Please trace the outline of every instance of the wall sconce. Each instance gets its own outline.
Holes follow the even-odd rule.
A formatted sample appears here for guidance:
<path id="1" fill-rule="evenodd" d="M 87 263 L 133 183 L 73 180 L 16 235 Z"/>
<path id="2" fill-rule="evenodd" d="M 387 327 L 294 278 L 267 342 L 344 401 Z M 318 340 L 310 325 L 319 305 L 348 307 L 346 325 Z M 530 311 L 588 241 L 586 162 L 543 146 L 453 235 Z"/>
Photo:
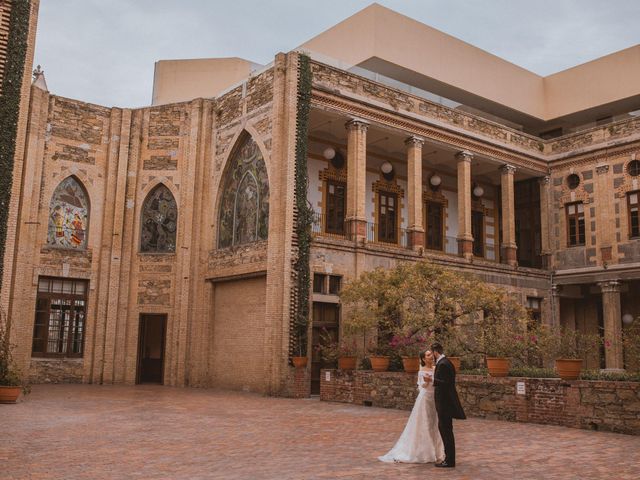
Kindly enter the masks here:
<path id="1" fill-rule="evenodd" d="M 474 184 L 472 192 L 475 197 L 480 198 L 484 194 L 484 190 L 480 185 L 476 184 Z"/>
<path id="2" fill-rule="evenodd" d="M 337 151 L 332 147 L 327 147 L 323 152 L 323 157 L 331 162 L 332 166 L 337 169 L 341 169 L 344 165 L 344 156 L 338 151 Z"/>
<path id="3" fill-rule="evenodd" d="M 632 324 L 634 320 L 634 316 L 632 315 L 633 314 L 627 313 L 622 316 L 622 320 L 623 324 L 628 325 Z"/>
<path id="4" fill-rule="evenodd" d="M 436 173 L 435 173 L 430 177 L 429 182 L 432 187 L 432 188 L 437 189 L 440 185 L 442 181 L 442 178 Z"/>
<path id="5" fill-rule="evenodd" d="M 323 157 L 327 160 L 331 160 L 335 157 L 336 153 L 336 151 L 335 149 L 331 147 L 327 147 L 323 152 Z"/>
<path id="6" fill-rule="evenodd" d="M 385 161 L 381 166 L 380 169 L 383 175 L 383 176 L 387 181 L 391 181 L 394 177 L 394 171 L 393 166 L 389 161 Z"/>

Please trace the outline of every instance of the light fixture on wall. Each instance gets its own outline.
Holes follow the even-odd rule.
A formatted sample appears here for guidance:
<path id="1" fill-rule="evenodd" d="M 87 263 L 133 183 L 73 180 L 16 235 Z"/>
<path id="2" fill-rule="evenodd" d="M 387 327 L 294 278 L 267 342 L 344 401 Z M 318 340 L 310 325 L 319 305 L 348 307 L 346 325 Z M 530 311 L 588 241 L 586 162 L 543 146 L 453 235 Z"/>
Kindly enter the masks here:
<path id="1" fill-rule="evenodd" d="M 441 185 L 442 179 L 437 173 L 435 173 L 430 177 L 429 181 L 430 185 L 434 188 L 436 188 Z"/>
<path id="2" fill-rule="evenodd" d="M 634 322 L 634 317 L 633 315 L 629 313 L 626 313 L 622 316 L 622 320 L 623 324 L 628 325 L 629 325 Z"/>
<path id="3" fill-rule="evenodd" d="M 388 161 L 384 161 L 386 162 L 383 162 L 380 168 L 384 178 L 388 181 L 391 181 L 394 177 L 394 172 L 393 165 Z"/>
<path id="4" fill-rule="evenodd" d="M 472 192 L 474 196 L 478 198 L 482 197 L 484 193 L 484 188 L 477 184 L 474 184 Z"/>
<path id="5" fill-rule="evenodd" d="M 332 147 L 327 147 L 323 152 L 323 157 L 327 160 L 332 160 L 336 154 L 336 150 Z"/>
<path id="6" fill-rule="evenodd" d="M 344 165 L 344 156 L 338 151 L 332 147 L 327 147 L 323 152 L 323 157 L 330 161 L 334 168 L 341 169 Z"/>

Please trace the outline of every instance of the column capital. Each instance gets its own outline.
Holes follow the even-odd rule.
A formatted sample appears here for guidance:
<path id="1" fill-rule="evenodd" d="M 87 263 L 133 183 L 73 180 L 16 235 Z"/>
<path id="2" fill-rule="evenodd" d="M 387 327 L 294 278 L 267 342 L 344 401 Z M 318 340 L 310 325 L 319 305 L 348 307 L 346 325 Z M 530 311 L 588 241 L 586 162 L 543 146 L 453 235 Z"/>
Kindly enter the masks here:
<path id="1" fill-rule="evenodd" d="M 550 183 L 550 176 L 548 175 L 545 176 L 537 178 L 540 185 L 549 185 Z"/>
<path id="2" fill-rule="evenodd" d="M 511 175 L 513 175 L 516 171 L 516 167 L 512 165 L 508 164 L 505 164 L 500 167 L 500 169 L 502 174 Z"/>
<path id="3" fill-rule="evenodd" d="M 604 281 L 596 283 L 598 284 L 598 285 L 601 289 L 602 293 L 613 293 L 620 292 L 620 285 L 621 285 L 620 281 L 616 280 L 607 280 L 609 281 Z"/>
<path id="4" fill-rule="evenodd" d="M 459 162 L 462 161 L 470 162 L 474 158 L 474 154 L 472 152 L 465 150 L 463 150 L 456 153 L 455 157 Z"/>
<path id="5" fill-rule="evenodd" d="M 552 296 L 557 297 L 561 296 L 560 295 L 561 290 L 561 286 L 556 284 L 553 284 L 551 287 L 551 292 Z"/>
<path id="6" fill-rule="evenodd" d="M 365 131 L 367 130 L 370 123 L 363 119 L 357 118 L 354 117 L 345 123 L 345 127 L 349 130 L 359 129 L 360 130 Z"/>
<path id="7" fill-rule="evenodd" d="M 410 136 L 405 140 L 404 144 L 410 147 L 412 146 L 421 147 L 422 147 L 425 141 L 425 139 L 421 137 L 417 136 Z"/>

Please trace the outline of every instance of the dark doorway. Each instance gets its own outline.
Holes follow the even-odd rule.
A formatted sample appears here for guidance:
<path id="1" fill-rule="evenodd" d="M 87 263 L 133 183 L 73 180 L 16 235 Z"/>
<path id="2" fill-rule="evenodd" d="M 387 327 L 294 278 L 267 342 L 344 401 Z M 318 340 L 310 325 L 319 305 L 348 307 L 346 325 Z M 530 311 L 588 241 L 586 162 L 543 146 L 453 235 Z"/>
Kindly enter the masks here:
<path id="1" fill-rule="evenodd" d="M 339 304 L 318 302 L 313 302 L 313 318 L 312 343 L 311 374 L 311 394 L 316 395 L 320 393 L 320 374 L 322 368 L 335 368 L 335 365 L 324 365 L 324 364 L 316 346 L 320 345 L 320 336 L 324 329 L 327 331 L 328 335 L 333 341 L 337 341 L 339 336 Z"/>
<path id="2" fill-rule="evenodd" d="M 526 267 L 537 268 L 542 268 L 541 245 L 541 223 L 540 186 L 537 178 L 520 181 L 515 183 L 514 191 L 515 195 L 514 203 L 515 211 L 515 229 L 517 249 L 517 257 L 518 265 Z"/>
<path id="3" fill-rule="evenodd" d="M 139 328 L 138 362 L 137 373 L 137 383 L 152 383 L 163 384 L 164 353 L 165 349 L 166 323 L 167 316 L 164 314 L 141 314 Z"/>

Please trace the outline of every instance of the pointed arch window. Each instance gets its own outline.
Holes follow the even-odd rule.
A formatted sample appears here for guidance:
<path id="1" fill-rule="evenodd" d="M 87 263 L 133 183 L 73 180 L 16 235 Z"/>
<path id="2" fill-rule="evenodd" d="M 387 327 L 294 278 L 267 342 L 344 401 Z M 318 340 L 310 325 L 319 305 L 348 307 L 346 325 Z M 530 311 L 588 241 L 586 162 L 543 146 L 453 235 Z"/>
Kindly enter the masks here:
<path id="1" fill-rule="evenodd" d="M 246 133 L 241 136 L 225 171 L 222 182 L 222 193 L 218 216 L 218 248 L 224 248 L 266 240 L 268 236 L 269 192 L 269 185 L 265 162 L 258 146 L 250 136 Z"/>
<path id="2" fill-rule="evenodd" d="M 164 185 L 160 184 L 151 191 L 147 196 L 142 207 L 141 228 L 141 236 L 140 251 L 146 253 L 170 253 L 175 252 L 176 244 L 177 218 L 178 216 L 177 205 L 175 199 L 170 190 Z"/>
<path id="3" fill-rule="evenodd" d="M 70 176 L 65 179 L 58 185 L 53 194 L 50 203 L 49 211 L 47 245 L 68 249 L 85 250 L 87 243 L 90 207 L 88 196 L 82 184 L 74 177 Z"/>

